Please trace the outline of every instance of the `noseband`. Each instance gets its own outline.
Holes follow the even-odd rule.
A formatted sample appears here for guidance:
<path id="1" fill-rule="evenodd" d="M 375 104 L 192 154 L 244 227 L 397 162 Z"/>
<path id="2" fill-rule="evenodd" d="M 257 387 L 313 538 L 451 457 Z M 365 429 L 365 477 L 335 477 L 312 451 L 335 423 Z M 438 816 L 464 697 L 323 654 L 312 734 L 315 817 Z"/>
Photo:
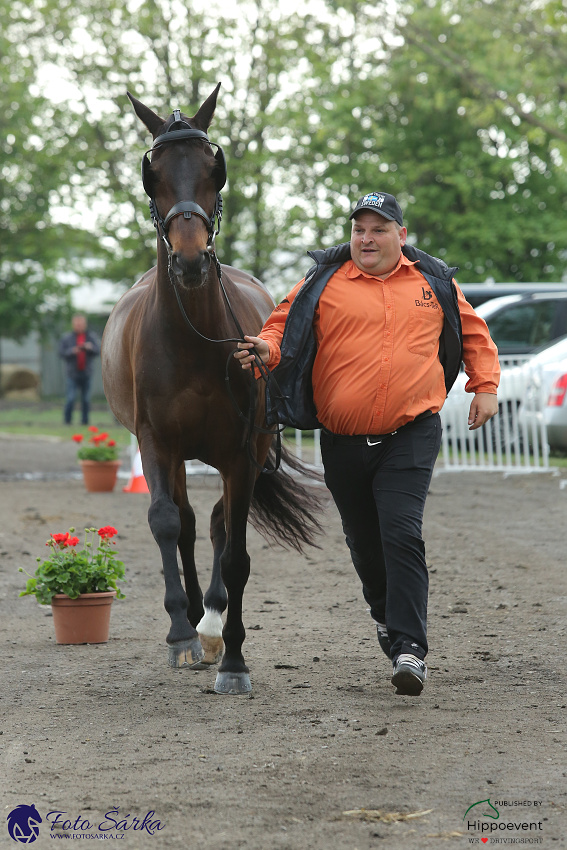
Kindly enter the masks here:
<path id="1" fill-rule="evenodd" d="M 208 251 L 214 251 L 214 238 L 219 233 L 222 217 L 223 203 L 220 191 L 225 184 L 227 173 L 225 156 L 223 150 L 219 145 L 212 143 L 205 132 L 191 127 L 188 123 L 180 117 L 180 110 L 176 109 L 173 113 L 174 121 L 168 130 L 155 138 L 152 148 L 143 155 L 141 166 L 143 187 L 150 199 L 149 204 L 150 214 L 154 225 L 159 235 L 166 247 L 169 255 L 173 252 L 168 237 L 168 230 L 170 223 L 176 216 L 183 215 L 185 219 L 190 219 L 193 214 L 200 217 L 206 225 L 208 234 Z M 154 195 L 151 189 L 150 178 L 151 164 L 148 154 L 152 154 L 163 145 L 179 141 L 204 140 L 211 146 L 217 148 L 215 156 L 218 170 L 217 191 L 213 212 L 210 217 L 202 207 L 193 201 L 180 201 L 173 206 L 164 218 L 160 215 Z"/>

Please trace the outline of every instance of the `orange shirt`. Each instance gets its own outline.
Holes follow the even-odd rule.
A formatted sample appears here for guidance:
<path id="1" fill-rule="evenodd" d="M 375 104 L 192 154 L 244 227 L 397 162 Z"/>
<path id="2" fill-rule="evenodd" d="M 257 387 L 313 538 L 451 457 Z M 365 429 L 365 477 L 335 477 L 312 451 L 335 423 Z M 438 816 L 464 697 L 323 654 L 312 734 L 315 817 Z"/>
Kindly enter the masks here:
<path id="1" fill-rule="evenodd" d="M 437 413 L 443 405 L 446 395 L 443 369 L 438 357 L 439 341 L 444 315 L 435 295 L 413 263 L 402 254 L 396 268 L 384 278 L 371 275 L 357 268 L 350 259 L 330 278 L 321 295 L 313 322 L 317 348 L 312 377 L 314 398 L 318 419 L 325 428 L 337 434 L 375 434 L 388 433 L 412 420 L 427 409 Z M 462 325 L 465 369 L 469 377 L 466 391 L 496 393 L 500 374 L 497 349 L 490 337 L 485 323 L 474 311 L 457 286 Z M 270 315 L 260 335 L 270 347 L 269 367 L 274 368 L 280 360 L 280 345 L 289 308 L 304 281 L 301 281 Z"/>

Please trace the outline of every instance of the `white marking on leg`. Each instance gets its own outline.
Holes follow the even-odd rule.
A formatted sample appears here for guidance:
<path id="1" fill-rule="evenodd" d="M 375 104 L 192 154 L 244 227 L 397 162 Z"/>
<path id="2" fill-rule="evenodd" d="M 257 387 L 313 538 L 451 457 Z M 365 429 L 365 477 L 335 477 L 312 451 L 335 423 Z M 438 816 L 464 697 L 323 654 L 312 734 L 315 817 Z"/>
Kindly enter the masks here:
<path id="1" fill-rule="evenodd" d="M 205 613 L 201 620 L 197 626 L 197 630 L 199 634 L 211 637 L 222 637 L 223 623 L 222 618 L 219 612 L 212 609 L 205 608 Z"/>

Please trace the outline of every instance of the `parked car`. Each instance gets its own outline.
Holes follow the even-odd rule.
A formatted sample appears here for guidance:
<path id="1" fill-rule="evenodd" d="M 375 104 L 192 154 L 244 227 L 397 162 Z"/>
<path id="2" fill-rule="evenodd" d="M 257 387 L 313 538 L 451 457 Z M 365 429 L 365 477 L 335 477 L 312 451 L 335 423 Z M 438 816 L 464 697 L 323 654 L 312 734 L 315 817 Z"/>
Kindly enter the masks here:
<path id="1" fill-rule="evenodd" d="M 567 451 L 567 359 L 562 364 L 554 383 L 544 411 L 544 417 L 546 425 L 548 441 L 551 448 Z"/>
<path id="2" fill-rule="evenodd" d="M 567 294 L 567 283 L 543 283 L 508 282 L 504 283 L 461 283 L 460 286 L 470 304 L 475 307 L 492 299 L 513 294 L 525 295 L 526 294 L 537 294 L 545 292 L 555 294 L 563 292 Z"/>
<path id="3" fill-rule="evenodd" d="M 541 427 L 543 420 L 546 426 L 547 442 L 551 449 L 567 450 L 567 336 L 547 348 L 537 360 L 532 359 L 526 382 L 525 396 L 519 411 L 520 421 L 527 423 L 529 434 Z"/>
<path id="4" fill-rule="evenodd" d="M 550 395 L 554 380 L 558 377 L 559 366 L 567 357 L 567 335 L 543 346 L 522 363 L 503 368 L 498 393 L 499 415 L 489 422 L 494 450 L 498 445 L 505 450 L 507 446 L 521 451 L 526 441 L 526 436 L 531 443 L 541 427 L 544 403 Z M 475 440 L 475 432 L 468 432 L 467 419 L 473 395 L 464 391 L 468 376 L 462 371 L 449 394 L 441 413 L 443 426 L 451 441 L 461 441 L 468 437 Z M 552 448 L 558 446 L 554 435 L 554 443 L 548 438 L 548 442 Z M 531 396 L 529 412 L 524 403 Z M 564 411 L 567 415 L 567 404 Z"/>
<path id="5" fill-rule="evenodd" d="M 501 356 L 527 355 L 533 353 L 546 344 L 567 334 L 567 292 L 551 292 L 543 291 L 538 293 L 514 294 L 491 299 L 475 308 L 476 312 L 486 321 L 493 339 L 497 346 Z"/>

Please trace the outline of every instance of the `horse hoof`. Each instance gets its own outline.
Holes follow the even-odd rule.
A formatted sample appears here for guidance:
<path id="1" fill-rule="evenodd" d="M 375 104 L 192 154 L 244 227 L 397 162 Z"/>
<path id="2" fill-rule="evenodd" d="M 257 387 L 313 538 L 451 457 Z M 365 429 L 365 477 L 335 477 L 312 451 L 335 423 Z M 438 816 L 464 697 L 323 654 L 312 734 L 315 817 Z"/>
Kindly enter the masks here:
<path id="1" fill-rule="evenodd" d="M 222 637 L 212 637 L 199 633 L 199 637 L 204 653 L 201 663 L 204 669 L 215 664 L 219 663 L 222 658 L 224 647 L 224 643 Z"/>
<path id="2" fill-rule="evenodd" d="M 252 689 L 250 678 L 248 673 L 218 672 L 214 688 L 215 693 L 222 694 L 237 695 L 250 693 Z"/>
<path id="3" fill-rule="evenodd" d="M 200 663 L 204 655 L 204 651 L 198 638 L 194 638 L 190 640 L 177 642 L 168 646 L 168 665 L 173 668 L 182 668 L 186 667 L 193 668 Z"/>

